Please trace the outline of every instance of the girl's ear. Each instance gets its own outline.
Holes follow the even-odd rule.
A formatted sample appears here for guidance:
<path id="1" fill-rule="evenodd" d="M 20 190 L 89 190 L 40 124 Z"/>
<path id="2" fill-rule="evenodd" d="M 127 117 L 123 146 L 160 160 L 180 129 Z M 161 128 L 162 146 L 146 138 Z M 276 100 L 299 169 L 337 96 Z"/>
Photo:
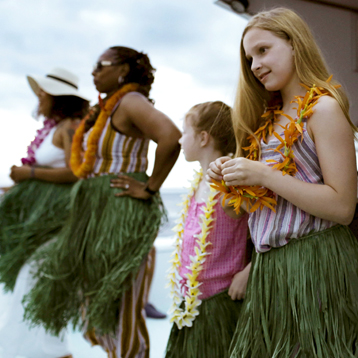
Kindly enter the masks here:
<path id="1" fill-rule="evenodd" d="M 201 131 L 200 134 L 200 146 L 203 147 L 207 146 L 210 140 L 210 136 L 208 132 L 204 131 Z"/>
<path id="2" fill-rule="evenodd" d="M 290 44 L 292 49 L 292 53 L 294 57 L 295 55 L 295 50 L 293 45 L 292 40 L 290 40 Z"/>

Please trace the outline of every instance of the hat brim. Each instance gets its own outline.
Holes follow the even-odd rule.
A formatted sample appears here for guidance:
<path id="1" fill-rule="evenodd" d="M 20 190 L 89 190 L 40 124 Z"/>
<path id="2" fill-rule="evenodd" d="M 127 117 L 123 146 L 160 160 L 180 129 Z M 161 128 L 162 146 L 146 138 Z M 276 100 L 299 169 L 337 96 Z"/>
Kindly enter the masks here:
<path id="1" fill-rule="evenodd" d="M 51 78 L 39 76 L 27 76 L 27 79 L 31 88 L 36 95 L 38 95 L 40 89 L 49 94 L 55 96 L 62 96 L 66 95 L 79 97 L 87 101 L 91 101 L 87 97 L 83 95 L 74 87 L 70 85 Z"/>

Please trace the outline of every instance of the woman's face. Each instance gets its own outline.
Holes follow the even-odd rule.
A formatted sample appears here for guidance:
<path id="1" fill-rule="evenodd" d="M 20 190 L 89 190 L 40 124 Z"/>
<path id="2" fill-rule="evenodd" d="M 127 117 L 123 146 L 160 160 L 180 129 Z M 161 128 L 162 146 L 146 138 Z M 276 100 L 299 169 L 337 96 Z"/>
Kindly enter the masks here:
<path id="1" fill-rule="evenodd" d="M 37 95 L 38 95 L 39 104 L 38 107 L 38 113 L 46 117 L 47 117 L 51 114 L 51 110 L 53 106 L 53 97 L 47 93 L 40 89 Z"/>
<path id="2" fill-rule="evenodd" d="M 280 91 L 285 89 L 292 82 L 297 80 L 297 75 L 294 63 L 294 51 L 289 41 L 281 38 L 269 31 L 254 27 L 247 31 L 243 40 L 243 45 L 246 57 L 251 63 L 251 70 L 256 78 L 259 80 L 268 91 Z"/>
<path id="3" fill-rule="evenodd" d="M 116 58 L 114 50 L 108 49 L 99 57 L 98 62 L 99 66 L 92 72 L 94 84 L 97 90 L 101 93 L 109 93 L 115 91 L 119 88 L 119 77 L 125 77 L 128 72 L 128 65 L 120 64 Z M 100 63 L 103 61 L 107 61 L 113 63 L 109 66 L 102 66 Z"/>

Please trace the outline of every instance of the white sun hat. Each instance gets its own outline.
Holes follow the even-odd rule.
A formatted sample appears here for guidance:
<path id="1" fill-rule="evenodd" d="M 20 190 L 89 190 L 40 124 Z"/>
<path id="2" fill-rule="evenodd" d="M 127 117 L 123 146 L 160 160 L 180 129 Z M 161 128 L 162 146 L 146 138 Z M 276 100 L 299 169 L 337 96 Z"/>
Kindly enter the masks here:
<path id="1" fill-rule="evenodd" d="M 78 76 L 67 70 L 62 68 L 54 68 L 44 76 L 32 75 L 27 77 L 29 84 L 36 95 L 38 95 L 40 89 L 49 94 L 55 96 L 69 95 L 78 97 L 88 101 L 91 101 L 78 91 L 78 84 L 79 80 Z"/>

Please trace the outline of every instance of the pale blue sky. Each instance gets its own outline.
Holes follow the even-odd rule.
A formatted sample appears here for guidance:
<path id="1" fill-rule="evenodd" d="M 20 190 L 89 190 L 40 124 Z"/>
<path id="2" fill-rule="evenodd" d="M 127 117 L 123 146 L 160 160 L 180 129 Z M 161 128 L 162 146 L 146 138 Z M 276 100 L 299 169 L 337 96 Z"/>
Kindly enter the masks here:
<path id="1" fill-rule="evenodd" d="M 36 99 L 26 81 L 26 74 L 44 74 L 53 67 L 62 66 L 76 73 L 80 78 L 80 89 L 95 102 L 97 95 L 90 76 L 92 65 L 103 50 L 114 45 L 128 46 L 148 54 L 153 65 L 157 69 L 156 78 L 151 95 L 156 100 L 156 107 L 164 112 L 181 128 L 183 115 L 194 104 L 210 100 L 222 100 L 231 105 L 235 94 L 239 66 L 238 57 L 239 43 L 246 20 L 215 5 L 213 0 L 76 0 L 0 0 L 0 149 L 1 153 L 0 168 L 0 186 L 12 183 L 7 178 L 10 165 L 19 163 L 19 159 L 25 154 L 26 148 L 40 124 L 30 117 L 36 105 Z M 190 178 L 194 164 L 188 165 L 182 156 L 164 186 L 175 187 L 186 185 L 182 178 Z M 149 161 L 153 164 L 153 147 Z"/>

